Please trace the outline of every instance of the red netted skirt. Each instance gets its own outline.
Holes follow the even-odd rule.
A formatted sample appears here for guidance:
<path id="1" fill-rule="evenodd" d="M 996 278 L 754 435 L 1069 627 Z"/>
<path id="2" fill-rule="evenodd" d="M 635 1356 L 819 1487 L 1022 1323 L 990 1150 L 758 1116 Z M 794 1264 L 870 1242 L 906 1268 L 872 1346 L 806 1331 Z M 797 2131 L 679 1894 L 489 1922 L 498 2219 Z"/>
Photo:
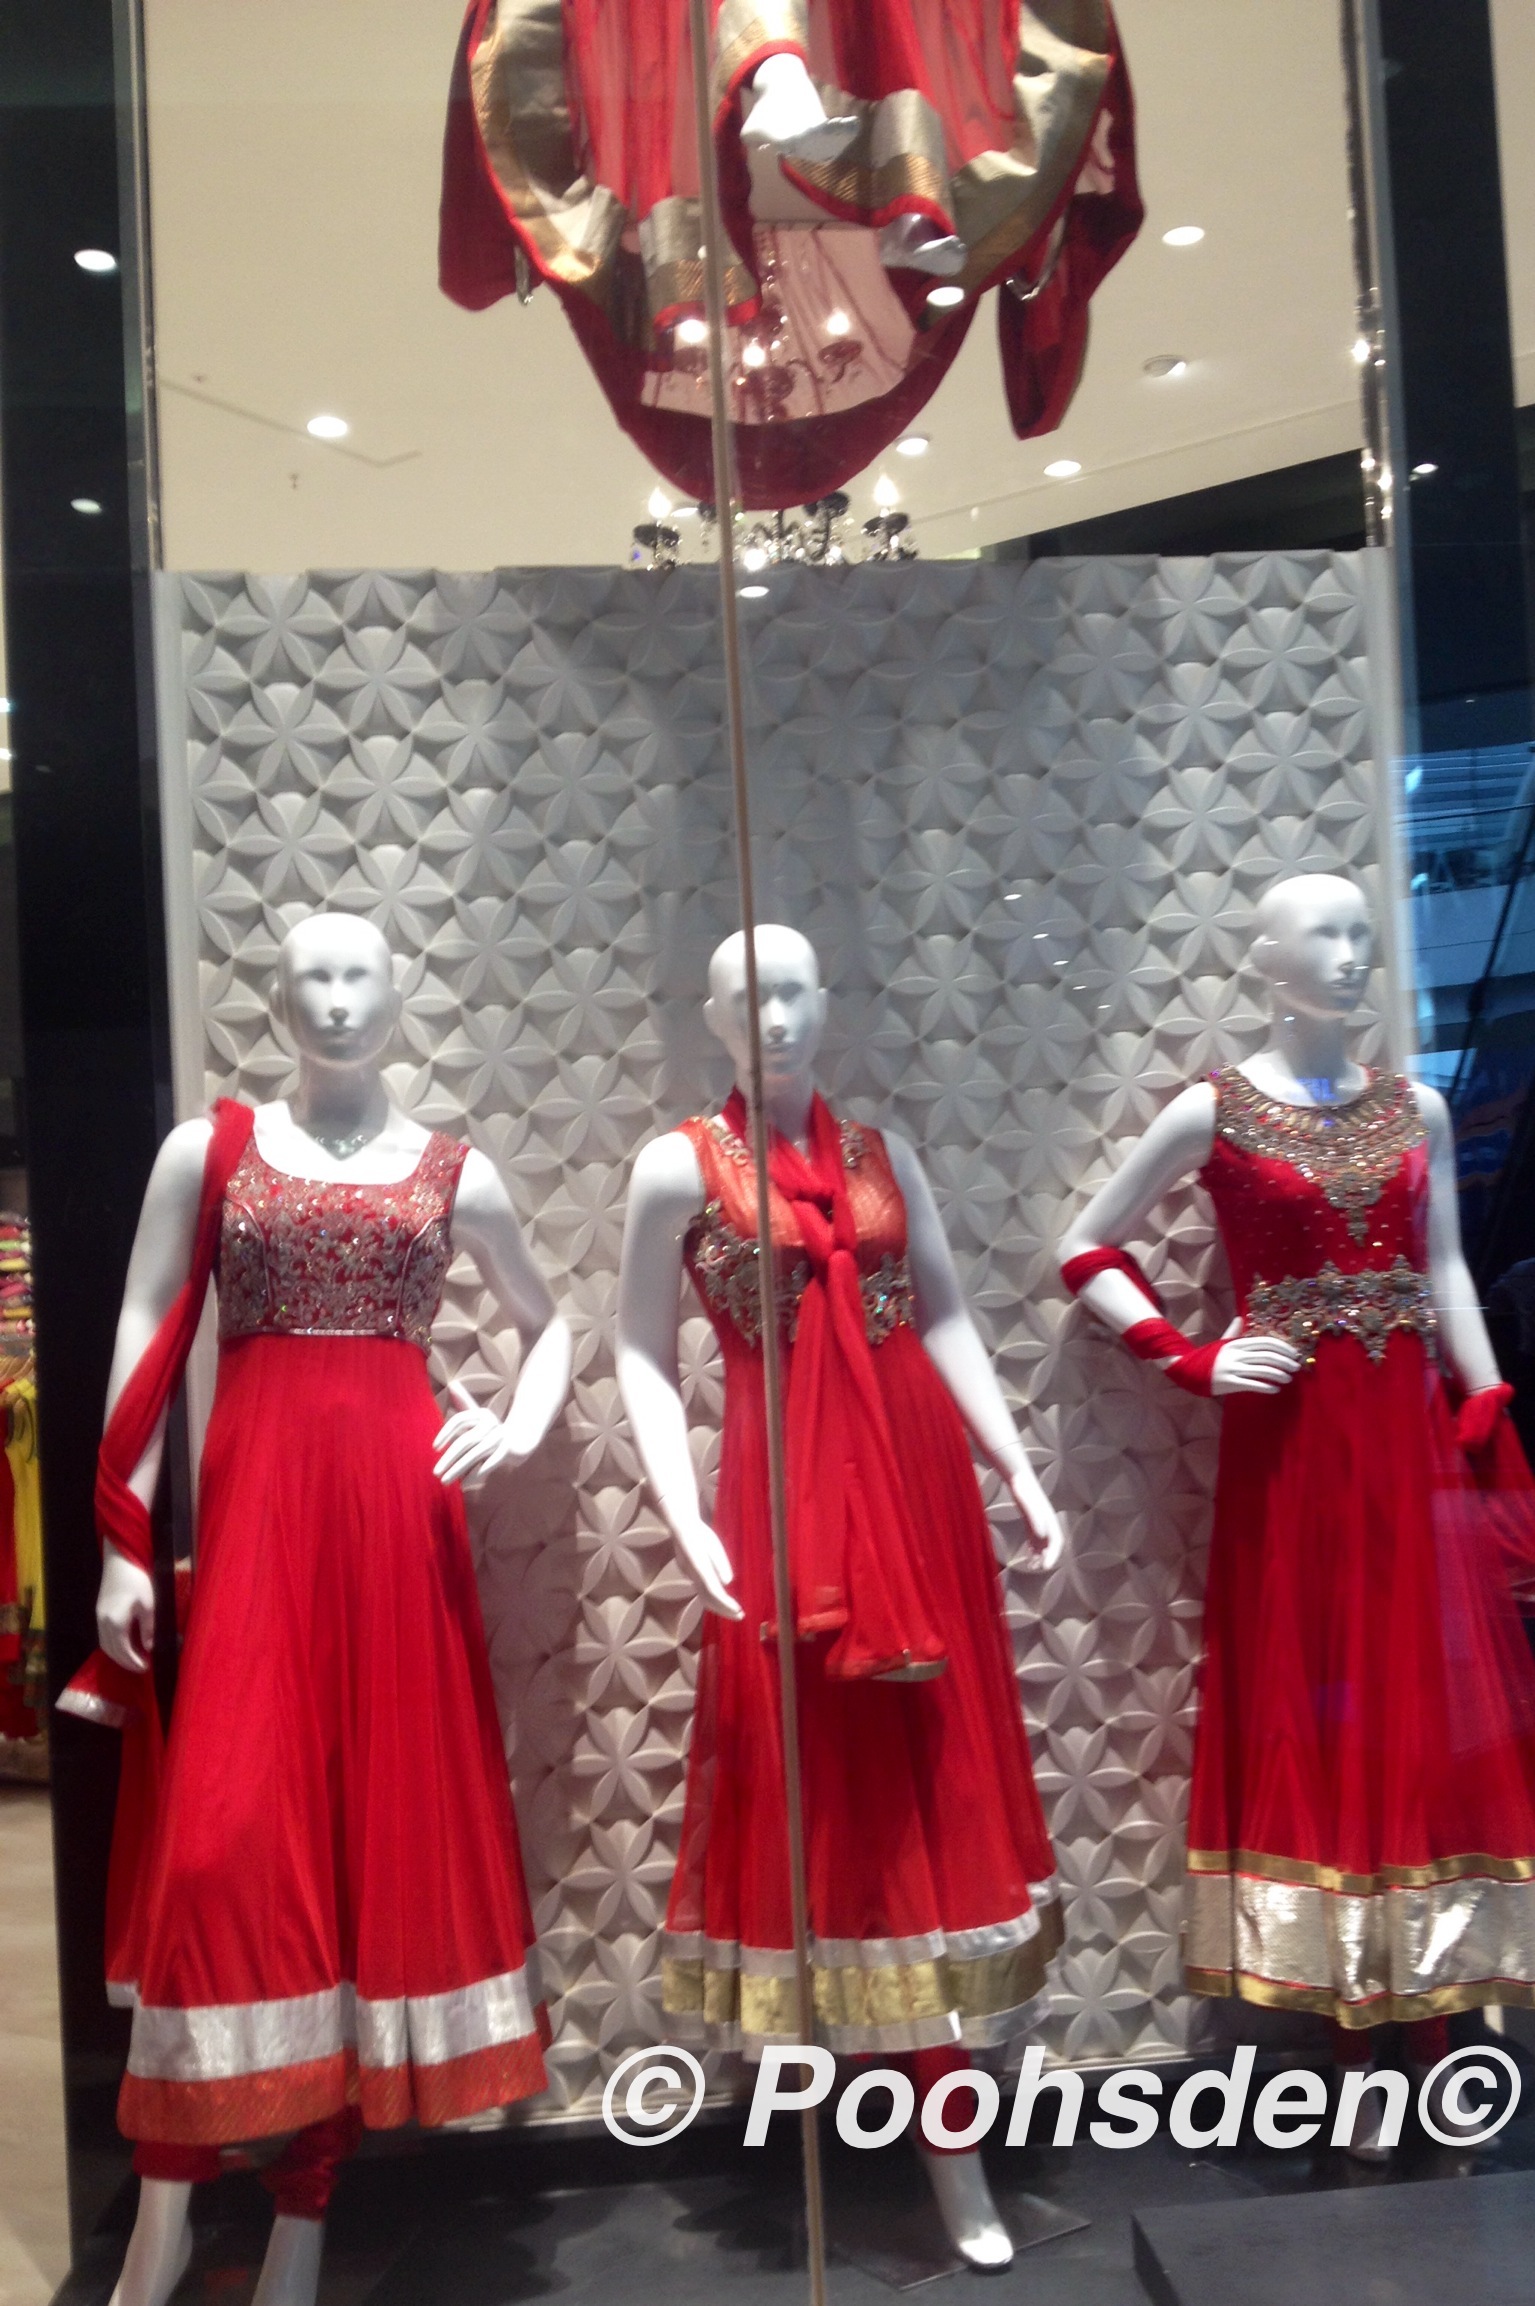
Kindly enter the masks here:
<path id="1" fill-rule="evenodd" d="M 961 1421 L 914 1329 L 900 1325 L 872 1353 L 948 1664 L 938 1678 L 912 1683 L 828 1680 L 822 1669 L 830 1635 L 798 1644 L 799 1710 L 818 2037 L 847 2053 L 1004 2041 L 1033 2022 L 1062 1930 L 1053 1856 L 1036 1792 L 990 1531 Z M 727 1374 L 724 1446 L 715 1520 L 732 1558 L 743 1623 L 705 1618 L 681 1847 L 664 1938 L 664 2004 L 671 2027 L 729 2047 L 799 2039 L 795 2005 L 761 1357 L 726 1325 L 720 1329 Z"/>
<path id="2" fill-rule="evenodd" d="M 357 2104 L 367 2125 L 442 2124 L 541 2090 L 544 2016 L 528 1960 L 531 1927 L 461 1497 L 432 1477 L 432 1441 L 442 1419 L 417 1348 L 390 1338 L 255 1336 L 224 1345 L 203 1458 L 197 1571 L 156 1830 L 112 1992 L 136 2013 L 119 2120 L 130 2137 L 188 2144 L 229 2142 L 299 2128 Z"/>
<path id="3" fill-rule="evenodd" d="M 1418 1337 L 1395 1335 L 1376 1364 L 1352 1337 L 1322 1337 L 1314 1364 L 1277 1396 L 1226 1401 L 1205 1618 L 1206 1649 L 1189 1824 L 1187 1974 L 1195 1990 L 1320 2012 L 1354 2027 L 1421 2018 L 1486 2003 L 1535 2004 L 1535 1667 L 1510 1590 L 1535 1567 L 1535 1503 L 1523 1454 L 1507 1420 L 1475 1471 L 1457 1444 L 1444 1384 Z"/>

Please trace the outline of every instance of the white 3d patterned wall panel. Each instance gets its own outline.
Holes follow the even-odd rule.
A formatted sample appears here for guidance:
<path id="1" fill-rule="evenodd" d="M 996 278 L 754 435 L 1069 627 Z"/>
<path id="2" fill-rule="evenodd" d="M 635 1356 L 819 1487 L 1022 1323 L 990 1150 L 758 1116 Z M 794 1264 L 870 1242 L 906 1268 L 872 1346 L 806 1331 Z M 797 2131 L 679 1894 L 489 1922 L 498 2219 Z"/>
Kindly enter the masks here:
<path id="1" fill-rule="evenodd" d="M 931 1171 L 975 1306 L 1071 1535 L 1058 1573 L 1009 1575 L 1010 1613 L 1040 1783 L 1068 1890 L 1069 1934 L 1047 2040 L 1072 2060 L 1174 2055 L 1187 2038 L 1177 1959 L 1181 1834 L 1216 1413 L 1132 1362 L 1065 1305 L 1048 1253 L 1075 1204 L 1177 1085 L 1252 1046 L 1257 1013 L 1239 970 L 1253 898 L 1284 867 L 1336 864 L 1374 885 L 1376 829 L 1360 567 L 1350 556 L 1300 554 L 784 572 L 749 622 L 760 907 L 815 940 L 835 995 L 825 1086 L 842 1109 L 909 1134 Z M 167 592 L 182 633 L 206 1092 L 280 1094 L 288 1067 L 266 1024 L 265 987 L 283 928 L 322 903 L 368 913 L 399 954 L 408 1004 L 394 1087 L 419 1118 L 468 1135 L 498 1162 L 579 1338 L 575 1396 L 562 1428 L 533 1463 L 483 1495 L 475 1509 L 489 1633 L 556 2030 L 549 2111 L 592 2112 L 613 2054 L 660 2031 L 656 1949 L 679 1817 L 698 1611 L 645 1494 L 615 1392 L 609 1338 L 627 1166 L 641 1140 L 729 1087 L 698 1013 L 708 952 L 736 919 L 713 573 L 689 568 L 662 579 L 615 571 L 182 577 Z M 1149 1257 L 1176 1319 L 1206 1333 L 1224 1315 L 1206 1211 L 1195 1192 L 1169 1205 Z M 457 1281 L 434 1365 L 503 1401 L 514 1364 L 468 1278 Z M 720 1392 L 706 1324 L 689 1320 L 687 1366 L 701 1460 L 710 1463 Z"/>

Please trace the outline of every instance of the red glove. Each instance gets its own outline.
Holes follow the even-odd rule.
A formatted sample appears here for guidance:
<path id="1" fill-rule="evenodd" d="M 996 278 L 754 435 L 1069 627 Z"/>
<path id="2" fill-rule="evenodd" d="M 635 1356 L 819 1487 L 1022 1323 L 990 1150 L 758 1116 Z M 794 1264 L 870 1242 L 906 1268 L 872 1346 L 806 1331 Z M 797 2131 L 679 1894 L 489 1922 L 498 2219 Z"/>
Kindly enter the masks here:
<path id="1" fill-rule="evenodd" d="M 1182 1389 L 1200 1397 L 1212 1396 L 1215 1361 L 1225 1340 L 1195 1347 L 1173 1325 L 1159 1317 L 1134 1324 L 1122 1334 L 1122 1340 L 1137 1357 L 1164 1364 L 1164 1374 Z"/>
<path id="2" fill-rule="evenodd" d="M 1503 1382 L 1468 1394 L 1455 1413 L 1455 1430 L 1457 1442 L 1467 1455 L 1475 1455 L 1487 1447 L 1514 1397 L 1514 1388 Z"/>

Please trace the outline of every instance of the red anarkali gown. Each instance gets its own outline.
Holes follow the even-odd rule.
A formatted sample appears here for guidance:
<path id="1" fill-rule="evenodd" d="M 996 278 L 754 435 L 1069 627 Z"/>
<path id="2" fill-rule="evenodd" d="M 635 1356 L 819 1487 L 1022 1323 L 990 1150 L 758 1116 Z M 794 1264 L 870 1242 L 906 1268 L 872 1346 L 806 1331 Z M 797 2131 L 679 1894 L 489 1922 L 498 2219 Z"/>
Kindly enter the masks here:
<path id="1" fill-rule="evenodd" d="M 1032 2022 L 1062 1930 L 1054 1861 L 1034 1783 L 989 1529 L 962 1422 L 914 1327 L 904 1203 L 878 1132 L 840 1125 L 867 1337 L 946 1669 L 924 1681 L 835 1680 L 825 1671 L 831 1635 L 800 1640 L 797 1660 L 812 1951 L 819 2038 L 840 2052 L 886 2052 L 1003 2041 Z M 705 1616 L 680 1855 L 664 1935 L 663 2002 L 671 2025 L 729 2048 L 797 2040 L 757 1278 L 754 1169 L 746 1145 L 722 1117 L 683 1123 L 704 1175 L 705 1207 L 687 1235 L 686 1260 L 725 1357 L 726 1407 L 715 1523 L 729 1550 L 743 1622 Z M 793 1389 L 795 1313 L 806 1284 L 805 1248 L 793 1208 L 775 1186 L 773 1229 L 789 1388 Z"/>
<path id="2" fill-rule="evenodd" d="M 197 1568 L 158 1816 L 109 1988 L 135 2012 L 118 2118 L 129 2137 L 188 2146 L 238 2141 L 319 2123 L 356 2104 L 366 2125 L 442 2124 L 541 2090 L 546 2023 L 530 1965 L 531 1927 L 461 1495 L 433 1478 L 433 1439 L 442 1421 L 424 1360 L 450 1257 L 451 1210 L 466 1147 L 434 1133 L 414 1173 L 397 1185 L 352 1185 L 304 1179 L 271 1169 L 250 1140 L 224 1192 L 218 1266 L 220 1369 L 202 1460 Z"/>
<path id="3" fill-rule="evenodd" d="M 840 488 L 911 424 L 949 371 L 982 295 L 994 287 L 1008 412 L 1021 438 L 1059 425 L 1082 373 L 1091 296 L 1140 227 L 1131 89 L 1109 0 L 710 0 L 713 122 L 724 214 L 733 247 L 727 278 L 731 412 L 741 499 L 748 508 L 786 508 Z M 473 310 L 545 281 L 557 296 L 621 426 L 676 488 L 703 501 L 714 497 L 706 353 L 672 335 L 678 321 L 702 314 L 704 286 L 687 0 L 470 0 L 450 99 L 441 208 L 440 280 L 447 295 Z M 786 52 L 806 62 L 832 115 L 857 116 L 857 137 L 835 161 L 788 167 L 812 226 L 755 223 L 739 133 L 744 93 L 763 60 Z M 931 275 L 882 267 L 878 230 L 903 215 L 923 218 L 967 247 L 958 305 L 933 306 Z M 816 217 L 856 229 L 814 230 Z"/>
<path id="4" fill-rule="evenodd" d="M 1201 1179 L 1211 1193 L 1247 1331 L 1290 1335 L 1312 1358 L 1279 1394 L 1225 1399 L 1205 1620 L 1205 1657 L 1188 1832 L 1187 1978 L 1195 1991 L 1320 2012 L 1351 2028 L 1417 2020 L 1487 2003 L 1535 2004 L 1535 1669 L 1509 1590 L 1535 1566 L 1535 1509 L 1528 1470 L 1507 1419 L 1475 1466 L 1459 1447 L 1440 1363 L 1427 1272 L 1428 1154 L 1411 1085 L 1387 1075 L 1342 1109 L 1297 1108 L 1266 1097 L 1230 1068 L 1216 1074 L 1217 1137 Z"/>

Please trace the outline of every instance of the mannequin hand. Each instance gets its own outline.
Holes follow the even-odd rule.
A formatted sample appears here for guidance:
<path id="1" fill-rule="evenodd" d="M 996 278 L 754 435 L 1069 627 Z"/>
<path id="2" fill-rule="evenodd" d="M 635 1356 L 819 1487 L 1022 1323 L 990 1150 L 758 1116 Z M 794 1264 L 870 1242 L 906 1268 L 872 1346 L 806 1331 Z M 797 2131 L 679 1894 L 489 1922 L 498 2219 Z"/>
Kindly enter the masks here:
<path id="1" fill-rule="evenodd" d="M 497 1466 L 520 1462 L 522 1456 L 510 1439 L 508 1428 L 493 1412 L 476 1402 L 463 1384 L 453 1379 L 447 1389 L 459 1406 L 438 1431 L 432 1446 L 439 1454 L 433 1468 L 436 1478 L 444 1484 L 482 1478 Z"/>
<path id="2" fill-rule="evenodd" d="M 733 1569 L 725 1546 L 715 1531 L 700 1518 L 692 1522 L 672 1524 L 674 1540 L 707 1608 L 719 1615 L 738 1622 L 744 1619 L 744 1611 L 728 1589 L 733 1584 Z"/>
<path id="3" fill-rule="evenodd" d="M 1006 1477 L 1009 1494 L 1024 1524 L 1032 1559 L 1027 1559 L 1016 1566 L 1041 1572 L 1052 1570 L 1061 1561 L 1065 1542 L 1063 1525 L 1030 1467 L 1026 1464 Z"/>
<path id="4" fill-rule="evenodd" d="M 1303 1358 L 1298 1349 L 1286 1339 L 1262 1335 L 1236 1337 L 1222 1347 L 1215 1361 L 1210 1388 L 1215 1397 L 1236 1394 L 1276 1395 L 1303 1367 Z"/>
<path id="5" fill-rule="evenodd" d="M 130 1671 L 147 1672 L 154 1643 L 156 1610 L 153 1584 L 147 1573 L 108 1542 L 105 1548 L 96 1612 L 98 1639 L 103 1652 L 116 1663 Z"/>

